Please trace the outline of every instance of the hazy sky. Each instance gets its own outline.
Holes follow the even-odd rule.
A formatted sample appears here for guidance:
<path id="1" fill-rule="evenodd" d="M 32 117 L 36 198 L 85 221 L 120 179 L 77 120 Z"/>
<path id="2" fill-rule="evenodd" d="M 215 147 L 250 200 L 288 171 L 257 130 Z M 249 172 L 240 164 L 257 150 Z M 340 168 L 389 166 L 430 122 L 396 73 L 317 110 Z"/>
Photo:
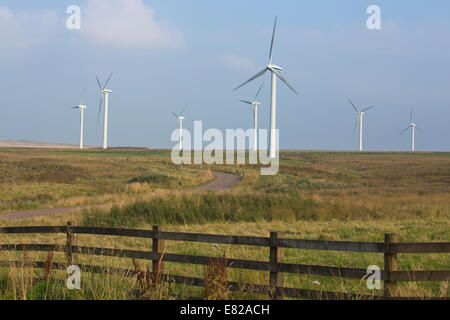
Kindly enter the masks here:
<path id="1" fill-rule="evenodd" d="M 410 106 L 414 106 L 415 121 L 426 132 L 416 134 L 416 150 L 450 150 L 450 0 L 417 1 L 405 0 L 288 1 L 138 0 L 31 1 L 19 0 L 1 0 L 0 8 L 0 140 L 28 140 L 77 143 L 79 138 L 79 112 L 70 108 L 78 104 L 83 87 L 87 89 L 83 101 L 88 107 L 85 120 L 85 145 L 100 145 L 102 136 L 102 120 L 97 124 L 99 93 L 95 79 L 97 73 L 103 82 L 111 71 L 115 73 L 108 87 L 116 92 L 110 97 L 109 145 L 117 146 L 173 147 L 176 143 L 170 141 L 170 135 L 177 126 L 177 121 L 170 111 L 178 112 L 187 104 L 185 127 L 192 130 L 194 120 L 203 120 L 203 128 L 248 128 L 252 126 L 252 109 L 238 100 L 254 97 L 260 83 L 265 79 L 265 86 L 262 92 L 259 125 L 264 129 L 269 126 L 270 90 L 269 74 L 233 93 L 234 88 L 267 65 L 271 33 L 275 15 L 278 15 L 278 26 L 274 49 L 273 62 L 283 67 L 283 74 L 301 95 L 296 96 L 279 81 L 277 118 L 281 148 L 310 149 L 357 149 L 358 135 L 353 132 L 356 115 L 347 98 L 362 107 L 378 105 L 365 116 L 364 144 L 366 150 L 410 150 L 410 132 L 399 137 L 400 132 L 408 126 Z M 381 7 L 382 30 L 370 31 L 366 28 L 367 8 L 371 3 Z M 81 31 L 66 29 L 67 7 L 73 4 L 81 6 Z"/>

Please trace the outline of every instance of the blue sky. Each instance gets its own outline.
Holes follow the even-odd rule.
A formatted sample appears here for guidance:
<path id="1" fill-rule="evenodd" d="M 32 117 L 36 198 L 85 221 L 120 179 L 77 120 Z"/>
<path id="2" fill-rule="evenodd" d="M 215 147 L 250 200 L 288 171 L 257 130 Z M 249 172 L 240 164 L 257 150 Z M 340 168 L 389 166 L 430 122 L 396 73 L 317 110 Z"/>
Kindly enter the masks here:
<path id="1" fill-rule="evenodd" d="M 450 4 L 449 0 L 419 1 L 370 1 L 358 0 L 286 1 L 138 0 L 31 1 L 19 0 L 1 0 L 0 5 L 0 105 L 2 112 L 0 119 L 0 140 L 29 140 L 77 143 L 79 136 L 79 113 L 69 108 L 78 104 L 82 89 L 86 87 L 83 103 L 87 105 L 85 135 L 87 145 L 101 145 L 102 125 L 96 123 L 99 95 L 95 79 L 96 73 L 103 81 L 111 71 L 115 72 L 109 87 L 115 92 L 110 101 L 109 142 L 110 146 L 143 146 L 153 148 L 172 148 L 176 143 L 169 140 L 178 123 L 170 111 L 178 112 L 187 104 L 185 127 L 192 132 L 193 120 L 203 120 L 203 128 L 248 128 L 252 126 L 252 110 L 238 100 L 253 97 L 263 79 L 266 83 L 261 96 L 259 124 L 263 129 L 269 126 L 269 74 L 234 93 L 232 89 L 267 65 L 273 18 L 278 15 L 278 26 L 274 49 L 274 63 L 283 66 L 283 74 L 301 95 L 295 96 L 279 81 L 277 118 L 281 148 L 351 150 L 357 147 L 358 137 L 353 131 L 356 115 L 348 101 L 348 96 L 360 107 L 378 105 L 365 116 L 364 145 L 366 150 L 410 150 L 410 134 L 398 135 L 409 123 L 409 109 L 413 104 L 415 120 L 425 133 L 416 135 L 416 150 L 450 151 Z M 82 30 L 72 31 L 66 29 L 66 8 L 71 4 L 81 5 Z M 370 31 L 366 28 L 366 8 L 373 3 L 381 8 L 382 30 Z"/>

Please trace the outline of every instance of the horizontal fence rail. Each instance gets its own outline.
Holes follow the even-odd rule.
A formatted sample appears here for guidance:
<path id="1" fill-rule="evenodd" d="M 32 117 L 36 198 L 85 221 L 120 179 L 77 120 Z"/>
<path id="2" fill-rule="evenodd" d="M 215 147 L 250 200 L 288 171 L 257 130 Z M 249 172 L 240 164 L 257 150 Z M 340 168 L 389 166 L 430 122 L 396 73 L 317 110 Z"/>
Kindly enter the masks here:
<path id="1" fill-rule="evenodd" d="M 63 269 L 74 262 L 78 254 L 152 260 L 153 267 L 159 261 L 208 266 L 214 257 L 168 253 L 163 250 L 165 240 L 230 245 L 239 245 L 271 248 L 270 261 L 259 261 L 227 258 L 225 267 L 270 272 L 270 285 L 227 282 L 229 290 L 260 294 L 268 294 L 277 299 L 285 297 L 315 299 L 397 299 L 397 281 L 450 281 L 450 270 L 418 271 L 405 271 L 397 270 L 397 254 L 450 253 L 450 242 L 426 243 L 397 242 L 395 234 L 386 234 L 385 242 L 327 241 L 283 238 L 280 232 L 271 233 L 271 237 L 235 236 L 161 231 L 157 226 L 150 230 L 118 228 L 88 227 L 73 226 L 69 223 L 65 226 L 44 226 L 0 227 L 0 234 L 66 234 L 66 241 L 65 245 L 57 244 L 0 244 L 0 251 L 24 251 L 65 252 L 68 263 L 53 263 L 54 268 Z M 368 275 L 366 269 L 315 265 L 284 263 L 284 248 L 293 249 L 373 253 L 383 253 L 385 258 L 385 270 L 380 271 L 385 287 L 384 295 L 364 295 L 284 287 L 284 273 L 347 278 L 364 280 Z M 153 243 L 152 251 L 147 251 L 81 246 L 73 244 L 73 237 L 77 234 L 128 237 L 151 239 Z M 79 265 L 82 270 L 95 273 L 113 272 L 128 277 L 136 276 L 136 272 L 132 270 L 86 265 Z M 203 287 L 206 279 L 174 275 L 166 275 L 165 281 Z M 0 261 L 0 266 L 20 266 L 24 264 L 16 261 Z M 30 262 L 29 266 L 37 268 L 45 268 L 45 262 Z"/>
<path id="2" fill-rule="evenodd" d="M 206 243 L 236 245 L 259 246 L 267 247 L 270 246 L 270 238 L 266 237 L 236 236 L 218 235 L 194 233 L 169 232 L 137 229 L 92 227 L 79 227 L 75 226 L 71 228 L 73 233 L 80 234 L 133 237 L 153 239 Z M 279 242 L 279 247 L 296 249 L 315 250 L 325 250 L 376 253 L 381 253 L 385 252 L 385 243 L 381 242 L 330 241 L 324 240 L 310 240 L 282 238 Z M 395 253 L 450 253 L 450 242 L 419 243 L 405 242 L 390 245 Z M 66 233 L 67 226 L 26 226 L 24 227 L 0 227 L 0 233 L 10 234 L 45 233 Z"/>

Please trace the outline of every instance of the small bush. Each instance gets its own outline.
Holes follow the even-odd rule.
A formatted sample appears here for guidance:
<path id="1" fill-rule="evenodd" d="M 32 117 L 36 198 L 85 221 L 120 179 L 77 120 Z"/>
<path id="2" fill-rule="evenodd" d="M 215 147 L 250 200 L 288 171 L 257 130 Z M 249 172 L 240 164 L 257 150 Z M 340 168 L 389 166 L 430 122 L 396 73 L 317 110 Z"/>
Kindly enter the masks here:
<path id="1" fill-rule="evenodd" d="M 148 175 L 135 177 L 129 180 L 128 183 L 139 183 L 158 184 L 166 184 L 172 180 L 174 179 L 166 175 L 156 174 L 151 174 L 153 175 Z"/>
<path id="2" fill-rule="evenodd" d="M 207 267 L 205 273 L 205 284 L 207 300 L 225 300 L 228 298 L 229 290 L 227 282 L 228 271 L 227 266 L 227 259 L 225 254 L 220 258 L 209 258 Z"/>
<path id="3" fill-rule="evenodd" d="M 20 204 L 26 202 L 30 202 L 47 203 L 53 200 L 53 198 L 51 195 L 47 194 L 36 194 L 38 195 L 30 196 L 23 196 L 14 198 L 12 201 L 15 204 Z"/>

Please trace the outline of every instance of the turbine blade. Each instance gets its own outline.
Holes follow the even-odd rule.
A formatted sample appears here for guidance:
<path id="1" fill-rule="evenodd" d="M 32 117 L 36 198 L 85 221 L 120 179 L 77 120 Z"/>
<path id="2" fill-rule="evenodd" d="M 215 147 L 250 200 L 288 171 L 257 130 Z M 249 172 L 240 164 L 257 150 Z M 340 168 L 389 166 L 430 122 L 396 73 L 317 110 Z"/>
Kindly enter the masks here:
<path id="1" fill-rule="evenodd" d="M 102 105 L 103 101 L 103 93 L 102 93 L 100 98 L 99 107 L 97 119 L 97 123 L 98 125 L 99 121 Z"/>
<path id="2" fill-rule="evenodd" d="M 181 112 L 180 115 L 181 117 L 185 111 L 187 107 L 186 105 Z"/>
<path id="3" fill-rule="evenodd" d="M 270 70 L 275 73 L 275 75 L 291 89 L 294 93 L 298 95 L 298 93 L 287 81 L 277 70 L 273 69 Z"/>
<path id="4" fill-rule="evenodd" d="M 101 84 L 99 80 L 98 76 L 96 76 L 96 79 L 100 90 L 102 90 Z"/>
<path id="5" fill-rule="evenodd" d="M 417 128 L 420 132 L 425 133 L 421 128 L 416 126 L 416 130 Z"/>
<path id="6" fill-rule="evenodd" d="M 353 103 L 350 99 L 348 99 L 351 104 L 357 113 L 358 112 L 359 112 L 355 105 Z"/>
<path id="7" fill-rule="evenodd" d="M 413 121 L 413 109 L 411 105 L 410 119 L 411 124 Z"/>
<path id="8" fill-rule="evenodd" d="M 400 135 L 404 134 L 410 127 L 409 125 L 406 129 L 399 134 Z"/>
<path id="9" fill-rule="evenodd" d="M 255 96 L 254 101 L 256 101 L 257 97 L 258 97 L 261 90 L 264 84 L 264 82 L 263 82 L 260 87 L 256 95 Z"/>
<path id="10" fill-rule="evenodd" d="M 272 63 L 273 46 L 274 42 L 276 28 L 277 22 L 277 18 L 276 16 L 275 21 L 273 31 L 271 43 L 270 49 L 269 60 L 269 65 L 273 64 Z"/>
<path id="11" fill-rule="evenodd" d="M 241 102 L 252 105 L 252 102 L 247 101 L 243 100 L 240 100 Z"/>
<path id="12" fill-rule="evenodd" d="M 357 127 L 359 118 L 358 115 L 355 122 L 354 133 L 355 134 Z"/>
<path id="13" fill-rule="evenodd" d="M 179 117 L 175 112 L 171 111 L 173 115 L 177 118 Z"/>
<path id="14" fill-rule="evenodd" d="M 234 89 L 235 92 L 237 90 L 248 83 L 261 76 L 269 69 L 267 68 L 266 68 L 264 69 L 256 74 L 256 75 L 251 78 L 243 83 L 239 86 Z"/>
<path id="15" fill-rule="evenodd" d="M 372 106 L 367 108 L 366 108 L 361 111 L 364 112 L 365 112 L 376 107 L 377 106 Z"/>
<path id="16" fill-rule="evenodd" d="M 102 88 L 105 89 L 113 74 L 113 72 L 112 72 L 105 83 L 104 87 Z"/>

